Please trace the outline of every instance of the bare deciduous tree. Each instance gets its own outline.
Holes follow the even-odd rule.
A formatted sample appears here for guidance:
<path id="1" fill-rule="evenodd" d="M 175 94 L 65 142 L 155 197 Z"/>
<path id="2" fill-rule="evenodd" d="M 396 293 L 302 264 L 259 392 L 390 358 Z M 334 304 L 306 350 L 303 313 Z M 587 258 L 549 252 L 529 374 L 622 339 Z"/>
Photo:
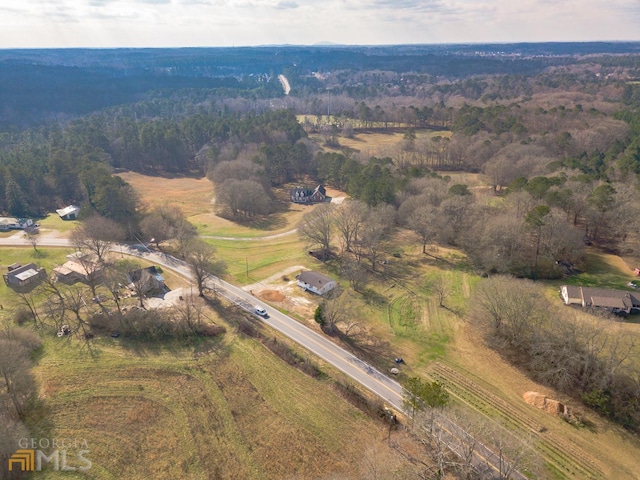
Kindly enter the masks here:
<path id="1" fill-rule="evenodd" d="M 196 283 L 200 297 L 204 297 L 205 292 L 208 280 L 225 272 L 226 266 L 221 260 L 216 260 L 215 255 L 216 251 L 214 247 L 201 240 L 194 240 L 188 246 L 184 256 L 189 266 Z"/>
<path id="2" fill-rule="evenodd" d="M 162 242 L 175 238 L 177 236 L 179 227 L 182 222 L 187 222 L 181 210 L 174 206 L 166 204 L 155 208 L 148 214 L 144 217 L 140 223 L 140 228 L 144 238 L 153 243 L 154 243 L 159 250 Z"/>
<path id="3" fill-rule="evenodd" d="M 333 214 L 335 208 L 329 204 L 321 204 L 312 211 L 304 215 L 298 227 L 298 231 L 303 238 L 308 241 L 310 245 L 319 245 L 324 256 L 330 253 L 331 239 L 334 222 Z"/>
<path id="4" fill-rule="evenodd" d="M 26 406 L 28 401 L 35 393 L 37 389 L 36 384 L 30 372 L 31 364 L 30 356 L 31 352 L 34 348 L 29 346 L 15 337 L 9 336 L 10 330 L 4 332 L 0 337 L 0 405 L 5 400 L 12 406 L 18 418 L 24 419 L 26 414 Z"/>
<path id="5" fill-rule="evenodd" d="M 189 334 L 192 334 L 200 331 L 205 317 L 205 305 L 202 299 L 194 295 L 185 295 L 180 302 L 174 305 L 173 309 L 175 313 L 174 321 L 176 321 L 186 329 Z"/>
<path id="6" fill-rule="evenodd" d="M 35 252 L 37 252 L 37 246 L 39 242 L 40 238 L 39 237 L 39 230 L 37 229 L 31 228 L 27 228 L 24 232 L 23 236 L 26 241 L 32 246 Z"/>
<path id="7" fill-rule="evenodd" d="M 321 313 L 324 324 L 324 328 L 327 333 L 331 333 L 335 332 L 337 324 L 345 319 L 349 314 L 349 301 L 345 293 L 334 293 L 336 290 L 332 291 L 330 296 L 321 303 Z"/>
<path id="8" fill-rule="evenodd" d="M 449 278 L 443 274 L 439 274 L 431 284 L 431 286 L 438 299 L 439 305 L 441 307 L 445 307 L 444 301 L 452 294 L 453 290 L 453 286 Z"/>
<path id="9" fill-rule="evenodd" d="M 263 185 L 257 181 L 253 180 L 243 180 L 231 179 L 219 185 L 216 190 L 216 205 L 221 209 L 221 213 L 226 216 L 235 217 L 241 215 L 245 216 L 264 215 L 271 213 L 273 210 L 273 202 Z"/>
<path id="10" fill-rule="evenodd" d="M 347 258 L 342 260 L 342 272 L 348 280 L 352 289 L 357 292 L 362 292 L 367 284 L 367 270 L 359 263 L 351 258 Z"/>
<path id="11" fill-rule="evenodd" d="M 41 326 L 41 320 L 38 311 L 38 301 L 33 293 L 20 292 L 16 292 L 17 297 L 20 305 L 24 306 L 29 312 L 34 322 L 34 326 L 37 327 Z"/>
<path id="12" fill-rule="evenodd" d="M 106 255 L 111 248 L 114 242 L 120 242 L 124 240 L 125 236 L 125 231 L 118 223 L 110 219 L 100 216 L 96 214 L 88 218 L 74 230 L 71 240 L 74 246 L 79 250 L 92 252 L 97 258 L 100 263 L 105 263 L 105 259 Z"/>
<path id="13" fill-rule="evenodd" d="M 0 436 L 0 478 L 8 480 L 19 480 L 25 477 L 23 472 L 16 469 L 12 471 L 8 471 L 8 462 L 10 458 L 16 451 L 22 439 L 31 437 L 24 423 L 8 416 L 8 412 L 0 412 L 0 425 L 2 425 L 3 430 Z"/>
<path id="14" fill-rule="evenodd" d="M 360 229 L 365 221 L 368 212 L 368 208 L 366 204 L 358 200 L 344 201 L 336 210 L 334 215 L 335 225 L 340 234 L 343 252 L 351 252 L 353 242 L 358 238 Z"/>

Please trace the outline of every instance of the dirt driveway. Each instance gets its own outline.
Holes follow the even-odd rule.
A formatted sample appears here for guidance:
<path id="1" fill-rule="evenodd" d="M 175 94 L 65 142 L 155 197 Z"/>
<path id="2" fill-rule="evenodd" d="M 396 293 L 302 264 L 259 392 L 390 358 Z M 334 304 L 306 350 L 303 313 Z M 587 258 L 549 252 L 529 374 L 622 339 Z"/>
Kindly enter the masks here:
<path id="1" fill-rule="evenodd" d="M 301 266 L 293 266 L 260 282 L 248 285 L 242 288 L 250 293 L 276 308 L 282 309 L 299 315 L 313 323 L 313 316 L 320 298 L 308 292 L 303 291 L 297 284 L 295 276 L 308 268 Z"/>

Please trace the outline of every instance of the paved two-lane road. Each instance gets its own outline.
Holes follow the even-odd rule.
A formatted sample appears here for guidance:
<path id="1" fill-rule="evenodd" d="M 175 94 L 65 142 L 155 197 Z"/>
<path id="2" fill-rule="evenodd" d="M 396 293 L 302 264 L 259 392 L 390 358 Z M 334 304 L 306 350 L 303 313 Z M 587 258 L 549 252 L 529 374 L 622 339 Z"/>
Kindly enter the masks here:
<path id="1" fill-rule="evenodd" d="M 232 302 L 252 313 L 256 305 L 262 306 L 269 313 L 267 318 L 259 317 L 263 322 L 290 338 L 303 347 L 353 379 L 383 400 L 398 411 L 403 411 L 403 389 L 399 383 L 319 334 L 290 317 L 264 304 L 251 294 L 236 286 L 217 278 L 212 278 L 208 286 Z M 193 282 L 193 276 L 187 264 L 169 255 L 149 250 L 145 247 L 133 249 L 125 245 L 115 245 L 112 251 L 138 256 L 172 270 Z M 476 442 L 476 450 L 474 458 L 474 465 L 487 478 L 500 478 L 499 471 L 500 459 L 482 444 Z M 460 431 L 459 427 L 445 417 L 440 417 L 438 421 L 448 438 L 447 442 L 452 451 L 460 450 L 460 439 L 454 432 Z M 69 239 L 44 235 L 39 238 L 38 246 L 71 247 Z M 10 237 L 0 238 L 0 245 L 31 245 L 20 233 L 16 233 Z M 515 472 L 510 478 L 521 480 L 526 480 L 525 475 Z"/>

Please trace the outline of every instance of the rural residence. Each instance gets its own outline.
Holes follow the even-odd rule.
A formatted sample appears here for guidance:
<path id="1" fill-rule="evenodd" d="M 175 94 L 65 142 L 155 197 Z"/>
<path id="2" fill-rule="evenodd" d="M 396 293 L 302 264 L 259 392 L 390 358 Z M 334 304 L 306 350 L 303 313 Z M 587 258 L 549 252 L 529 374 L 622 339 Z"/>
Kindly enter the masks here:
<path id="1" fill-rule="evenodd" d="M 57 214 L 59 215 L 61 219 L 66 220 L 76 220 L 80 211 L 80 207 L 73 205 L 71 205 L 64 208 L 56 210 Z"/>
<path id="2" fill-rule="evenodd" d="M 46 273 L 44 268 L 40 267 L 33 263 L 26 264 L 28 265 L 13 264 L 8 267 L 8 273 L 2 275 L 6 285 L 16 290 L 27 289 L 41 282 L 40 281 L 46 277 Z"/>
<path id="3" fill-rule="evenodd" d="M 26 229 L 30 227 L 34 224 L 32 219 L 19 218 L 5 217 L 0 217 L 0 231 L 18 230 L 22 230 Z"/>
<path id="4" fill-rule="evenodd" d="M 136 293 L 144 295 L 164 292 L 166 288 L 165 281 L 158 268 L 152 266 L 150 267 L 144 268 L 132 271 L 127 273 L 127 280 L 129 284 L 127 288 Z"/>
<path id="5" fill-rule="evenodd" d="M 326 191 L 323 185 L 318 185 L 314 190 L 306 188 L 298 187 L 295 188 L 290 191 L 290 198 L 293 203 L 298 203 L 307 204 L 324 202 L 326 199 Z"/>
<path id="6" fill-rule="evenodd" d="M 53 270 L 56 280 L 68 284 L 72 284 L 79 281 L 86 283 L 92 280 L 95 281 L 101 278 L 103 274 L 103 270 L 102 266 L 95 255 L 90 253 L 76 252 L 67 256 L 67 261 L 62 265 L 55 267 Z"/>
<path id="7" fill-rule="evenodd" d="M 625 314 L 640 312 L 640 294 L 633 292 L 620 290 L 575 286 L 562 286 L 560 292 L 565 305 L 581 305 L 582 307 L 601 308 L 616 314 Z"/>
<path id="8" fill-rule="evenodd" d="M 316 294 L 323 295 L 337 287 L 336 281 L 320 273 L 312 271 L 305 271 L 296 276 L 298 286 L 307 291 L 310 291 Z"/>

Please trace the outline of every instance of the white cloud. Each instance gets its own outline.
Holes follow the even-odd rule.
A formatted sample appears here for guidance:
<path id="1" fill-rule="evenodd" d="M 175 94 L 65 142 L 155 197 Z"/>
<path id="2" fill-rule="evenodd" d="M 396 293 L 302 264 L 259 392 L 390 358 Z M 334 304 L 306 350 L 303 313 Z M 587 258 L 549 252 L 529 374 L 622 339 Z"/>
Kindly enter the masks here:
<path id="1" fill-rule="evenodd" d="M 3 0 L 0 9 L 0 47 L 127 46 L 194 46 L 271 44 L 275 43 L 308 44 L 324 41 L 353 44 L 438 43 L 545 41 L 640 40 L 640 6 L 637 0 L 327 0 L 314 0 Z"/>

